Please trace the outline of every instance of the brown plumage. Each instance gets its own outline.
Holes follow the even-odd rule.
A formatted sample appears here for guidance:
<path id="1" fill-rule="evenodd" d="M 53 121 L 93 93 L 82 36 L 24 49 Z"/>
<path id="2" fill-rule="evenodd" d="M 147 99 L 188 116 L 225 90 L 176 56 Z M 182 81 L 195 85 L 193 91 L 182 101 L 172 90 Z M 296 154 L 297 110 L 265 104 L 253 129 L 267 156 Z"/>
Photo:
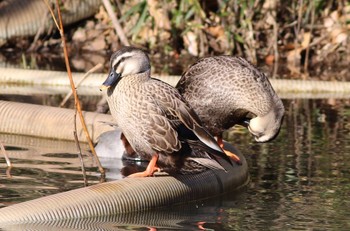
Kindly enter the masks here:
<path id="1" fill-rule="evenodd" d="M 201 59 L 191 66 L 182 76 L 176 87 L 183 96 L 196 112 L 207 129 L 214 135 L 220 137 L 223 131 L 237 124 L 245 124 L 257 142 L 265 142 L 271 140 L 278 134 L 284 113 L 284 107 L 280 99 L 273 89 L 267 77 L 255 67 L 243 58 L 228 56 L 216 56 Z"/>
<path id="2" fill-rule="evenodd" d="M 173 171 L 183 173 L 201 172 L 208 168 L 224 168 L 216 162 L 224 159 L 229 160 L 215 140 L 206 130 L 201 124 L 201 122 L 196 114 L 175 88 L 163 82 L 150 77 L 150 64 L 148 56 L 142 50 L 131 47 L 124 47 L 112 55 L 111 60 L 111 71 L 108 78 L 103 85 L 109 87 L 107 91 L 107 99 L 112 115 L 115 119 L 118 125 L 134 150 L 144 158 L 153 162 L 157 161 L 157 164 L 168 171 Z M 151 172 L 145 175 L 151 175 L 155 169 L 152 168 Z"/>

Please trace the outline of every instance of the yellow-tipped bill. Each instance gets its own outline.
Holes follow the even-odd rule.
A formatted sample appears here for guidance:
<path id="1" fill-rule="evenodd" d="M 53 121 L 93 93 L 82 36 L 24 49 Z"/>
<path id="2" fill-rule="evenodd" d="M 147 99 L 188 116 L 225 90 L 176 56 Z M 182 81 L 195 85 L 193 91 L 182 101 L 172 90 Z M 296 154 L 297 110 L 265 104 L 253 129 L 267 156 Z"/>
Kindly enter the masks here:
<path id="1" fill-rule="evenodd" d="M 106 90 L 111 87 L 106 85 L 101 85 L 99 89 L 100 89 L 100 91 Z"/>
<path id="2" fill-rule="evenodd" d="M 104 82 L 100 88 L 101 91 L 107 89 L 112 86 L 116 85 L 120 79 L 121 75 L 117 73 L 113 70 L 112 69 L 108 76 L 106 80 Z"/>

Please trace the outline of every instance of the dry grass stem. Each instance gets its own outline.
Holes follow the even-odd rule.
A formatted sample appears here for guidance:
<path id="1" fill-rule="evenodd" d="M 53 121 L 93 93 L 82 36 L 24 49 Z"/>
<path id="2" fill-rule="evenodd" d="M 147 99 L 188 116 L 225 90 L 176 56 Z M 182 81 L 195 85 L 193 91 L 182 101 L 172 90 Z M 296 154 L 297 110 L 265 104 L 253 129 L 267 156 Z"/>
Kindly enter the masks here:
<path id="1" fill-rule="evenodd" d="M 30 46 L 27 50 L 27 52 L 30 52 L 35 50 L 37 42 L 40 36 L 44 31 L 45 27 L 45 23 L 46 23 L 49 17 L 48 12 L 49 11 L 45 11 L 43 14 L 43 18 L 42 19 L 41 24 L 35 36 L 33 41 Z"/>
<path id="2" fill-rule="evenodd" d="M 96 65 L 87 72 L 85 74 L 76 85 L 76 88 L 78 88 L 87 77 L 92 73 L 102 68 L 102 64 L 100 63 Z M 60 107 L 63 107 L 64 105 L 71 96 L 72 96 L 73 92 L 72 89 L 65 97 L 60 104 Z"/>
<path id="3" fill-rule="evenodd" d="M 7 166 L 6 173 L 7 177 L 9 177 L 10 179 L 11 175 L 10 172 L 12 168 L 12 165 L 10 160 L 7 154 L 4 146 L 2 142 L 0 140 L 0 147 L 1 151 L 3 154 L 5 158 Z"/>
<path id="4" fill-rule="evenodd" d="M 83 173 L 84 185 L 86 187 L 88 186 L 88 182 L 87 180 L 85 167 L 84 162 L 82 155 L 82 153 L 79 141 L 76 131 L 77 131 L 76 124 L 76 118 L 77 110 L 75 110 L 74 119 L 75 120 L 74 124 L 75 128 L 73 133 L 75 141 L 76 146 L 78 151 L 78 155 L 80 160 L 82 172 Z"/>
<path id="5" fill-rule="evenodd" d="M 109 0 L 102 0 L 103 3 L 110 18 L 111 19 L 114 26 L 117 34 L 121 42 L 124 46 L 129 46 L 130 44 L 123 30 L 123 29 L 120 24 L 114 12 L 111 4 Z"/>
<path id="6" fill-rule="evenodd" d="M 4 146 L 0 140 L 0 147 L 1 151 L 3 154 L 5 158 L 7 166 L 9 167 L 13 167 L 12 166 L 11 162 L 7 154 Z"/>
<path id="7" fill-rule="evenodd" d="M 278 46 L 278 34 L 279 28 L 275 17 L 273 17 L 273 30 L 274 40 L 273 44 L 274 56 L 274 64 L 272 78 L 276 78 L 276 77 L 278 70 L 279 57 Z"/>
<path id="8" fill-rule="evenodd" d="M 53 19 L 56 26 L 60 31 L 60 27 L 57 21 L 56 17 L 50 4 L 48 1 L 49 0 L 44 0 L 45 3 L 51 14 L 52 18 Z M 56 6 L 59 7 L 58 2 L 56 2 Z"/>
<path id="9" fill-rule="evenodd" d="M 78 138 L 75 130 L 73 136 L 74 134 L 75 141 L 78 151 L 78 155 L 80 160 L 82 173 L 83 174 L 84 186 L 86 187 L 88 186 L 88 182 L 87 180 L 85 167 L 84 162 L 82 155 L 81 149 Z"/>
<path id="10" fill-rule="evenodd" d="M 313 1 L 310 2 L 311 6 L 311 19 L 310 32 L 310 36 L 312 36 L 313 29 L 315 18 L 315 6 Z M 305 59 L 304 66 L 304 71 L 306 71 L 307 73 L 308 69 L 309 58 L 310 50 L 310 44 L 309 44 L 306 49 Z"/>
<path id="11" fill-rule="evenodd" d="M 100 162 L 89 134 L 82 111 L 80 103 L 75 86 L 72 76 L 72 75 L 69 62 L 68 54 L 65 37 L 64 34 L 64 30 L 61 13 L 58 0 L 56 0 L 56 5 L 58 16 L 58 18 L 59 24 L 58 24 L 52 9 L 49 3 L 45 0 L 46 5 L 48 6 L 54 21 L 60 33 L 61 37 L 64 54 L 65 61 L 67 72 L 69 78 L 72 91 L 74 96 L 76 109 L 78 113 L 82 127 L 87 139 L 90 148 L 97 162 L 99 170 L 102 176 L 104 177 L 105 173 L 105 171 L 102 166 Z"/>

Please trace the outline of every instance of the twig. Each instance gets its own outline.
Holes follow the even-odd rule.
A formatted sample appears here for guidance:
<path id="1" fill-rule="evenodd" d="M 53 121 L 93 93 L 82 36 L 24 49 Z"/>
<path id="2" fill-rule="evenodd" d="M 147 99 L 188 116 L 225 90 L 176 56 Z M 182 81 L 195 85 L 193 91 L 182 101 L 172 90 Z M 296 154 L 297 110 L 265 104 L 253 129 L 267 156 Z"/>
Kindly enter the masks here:
<path id="1" fill-rule="evenodd" d="M 273 18 L 273 28 L 274 40 L 273 44 L 274 52 L 274 68 L 272 78 L 276 78 L 276 77 L 278 70 L 279 59 L 278 44 L 278 23 L 276 21 L 276 16 L 272 16 Z M 275 15 L 277 15 L 276 13 Z"/>
<path id="2" fill-rule="evenodd" d="M 0 147 L 1 151 L 3 154 L 5 158 L 7 166 L 6 173 L 7 177 L 11 178 L 9 177 L 11 177 L 11 172 L 10 174 L 12 167 L 13 167 L 9 158 L 7 154 L 4 146 L 0 140 Z"/>
<path id="3" fill-rule="evenodd" d="M 299 38 L 301 26 L 302 20 L 302 14 L 303 4 L 303 0 L 299 0 L 298 3 L 298 15 L 297 24 L 295 30 L 296 30 L 295 33 L 294 46 L 295 52 L 297 55 L 297 50 L 298 46 L 297 46 Z M 296 66 L 296 61 L 297 61 L 295 57 L 294 58 L 293 65 Z"/>
<path id="4" fill-rule="evenodd" d="M 49 8 L 49 9 L 57 27 L 60 33 L 61 37 L 64 54 L 65 61 L 67 72 L 69 78 L 72 91 L 74 96 L 75 104 L 80 120 L 82 126 L 88 142 L 90 148 L 97 162 L 99 170 L 103 178 L 105 175 L 105 171 L 102 166 L 95 150 L 88 131 L 87 128 L 83 115 L 81 108 L 80 102 L 76 91 L 74 82 L 73 80 L 69 62 L 68 53 L 64 34 L 64 30 L 63 25 L 61 13 L 58 0 L 56 0 L 56 5 L 59 21 L 59 26 L 58 24 L 52 9 L 47 1 L 48 0 L 45 0 L 45 2 Z"/>
<path id="5" fill-rule="evenodd" d="M 129 46 L 130 44 L 119 22 L 112 8 L 112 6 L 109 0 L 102 0 L 103 3 L 105 8 L 106 8 L 108 14 L 111 19 L 114 26 L 117 34 L 120 40 L 124 46 Z"/>
<path id="6" fill-rule="evenodd" d="M 80 80 L 76 85 L 76 88 L 78 88 L 85 79 L 92 73 L 101 68 L 102 68 L 102 64 L 100 63 L 98 64 L 92 68 L 87 72 L 86 73 Z M 63 107 L 64 105 L 71 96 L 73 93 L 71 89 L 70 91 L 65 97 L 60 104 L 60 107 Z"/>
<path id="7" fill-rule="evenodd" d="M 48 0 L 46 0 L 44 1 L 48 8 L 51 14 L 52 18 L 53 19 L 56 26 L 59 30 L 61 30 L 59 25 L 56 19 L 56 17 L 51 6 L 50 7 L 50 2 L 49 4 Z M 58 4 L 58 2 L 56 2 L 56 6 L 59 7 Z"/>
<path id="8" fill-rule="evenodd" d="M 60 33 L 62 41 L 63 48 L 65 60 L 65 62 L 70 83 L 74 97 L 75 101 L 76 108 L 78 112 L 81 123 L 89 144 L 91 150 L 95 157 L 100 171 L 104 178 L 105 174 L 105 171 L 102 166 L 95 150 L 88 131 L 87 128 L 84 117 L 83 116 L 79 99 L 76 91 L 74 82 L 73 80 L 69 62 L 68 53 L 65 39 L 62 18 L 59 6 L 58 0 L 56 0 L 56 5 L 59 19 L 60 27 Z"/>
<path id="9" fill-rule="evenodd" d="M 0 148 L 5 158 L 7 166 L 10 167 L 12 167 L 12 165 L 10 160 L 7 154 L 4 146 L 0 140 Z"/>
<path id="10" fill-rule="evenodd" d="M 9 179 L 10 178 L 12 177 L 11 172 L 11 170 L 13 166 L 8 166 L 6 170 L 6 175 Z"/>
<path id="11" fill-rule="evenodd" d="M 75 141 L 76 146 L 77 146 L 79 158 L 81 163 L 81 167 L 83 175 L 84 182 L 84 186 L 87 187 L 88 185 L 87 177 L 86 176 L 86 172 L 82 155 L 81 147 L 80 146 L 78 137 L 76 131 L 77 131 L 76 124 L 76 118 L 77 110 L 75 110 L 74 119 L 74 131 L 73 133 Z"/>
<path id="12" fill-rule="evenodd" d="M 45 11 L 43 15 L 43 16 L 40 27 L 39 28 L 36 34 L 32 43 L 28 49 L 27 48 L 27 52 L 30 52 L 36 49 L 36 44 L 38 40 L 40 35 L 44 32 L 45 26 L 46 23 L 49 17 L 48 18 L 49 14 L 48 16 L 48 11 Z"/>
<path id="13" fill-rule="evenodd" d="M 86 172 L 83 159 L 81 149 L 77 135 L 76 131 L 73 132 L 73 133 L 75 141 L 78 151 L 78 155 L 80 160 L 82 172 L 83 174 L 84 186 L 87 187 L 88 185 L 87 177 L 86 176 Z"/>
<path id="14" fill-rule="evenodd" d="M 313 1 L 310 1 L 311 7 L 311 23 L 310 32 L 310 36 L 312 36 L 313 28 L 315 17 L 315 6 Z M 308 70 L 309 55 L 310 51 L 310 44 L 309 44 L 306 49 L 305 59 L 304 64 L 304 71 L 307 72 Z"/>

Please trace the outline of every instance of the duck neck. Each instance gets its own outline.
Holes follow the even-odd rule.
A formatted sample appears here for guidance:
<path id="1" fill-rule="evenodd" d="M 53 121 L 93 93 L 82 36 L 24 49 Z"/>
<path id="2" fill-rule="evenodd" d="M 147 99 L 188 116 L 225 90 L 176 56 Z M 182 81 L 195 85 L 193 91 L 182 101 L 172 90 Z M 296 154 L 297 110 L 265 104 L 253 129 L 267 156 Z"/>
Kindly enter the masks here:
<path id="1" fill-rule="evenodd" d="M 115 91 L 119 92 L 118 93 L 118 94 L 122 94 L 129 95 L 133 93 L 130 91 L 130 87 L 135 88 L 133 89 L 140 87 L 142 84 L 150 79 L 150 71 L 147 71 L 142 73 L 129 75 L 121 78 L 117 84 L 117 85 L 114 86 L 108 89 L 107 94 L 108 97 L 113 97 Z"/>
<path id="2" fill-rule="evenodd" d="M 281 100 L 275 92 L 274 98 L 275 108 L 274 106 L 275 110 L 276 115 L 277 114 L 282 114 L 283 116 L 284 112 L 284 106 Z"/>
<path id="3" fill-rule="evenodd" d="M 128 84 L 135 84 L 145 82 L 150 79 L 150 70 L 148 70 L 148 71 L 141 73 L 130 75 L 122 78 L 123 82 L 124 82 Z"/>

